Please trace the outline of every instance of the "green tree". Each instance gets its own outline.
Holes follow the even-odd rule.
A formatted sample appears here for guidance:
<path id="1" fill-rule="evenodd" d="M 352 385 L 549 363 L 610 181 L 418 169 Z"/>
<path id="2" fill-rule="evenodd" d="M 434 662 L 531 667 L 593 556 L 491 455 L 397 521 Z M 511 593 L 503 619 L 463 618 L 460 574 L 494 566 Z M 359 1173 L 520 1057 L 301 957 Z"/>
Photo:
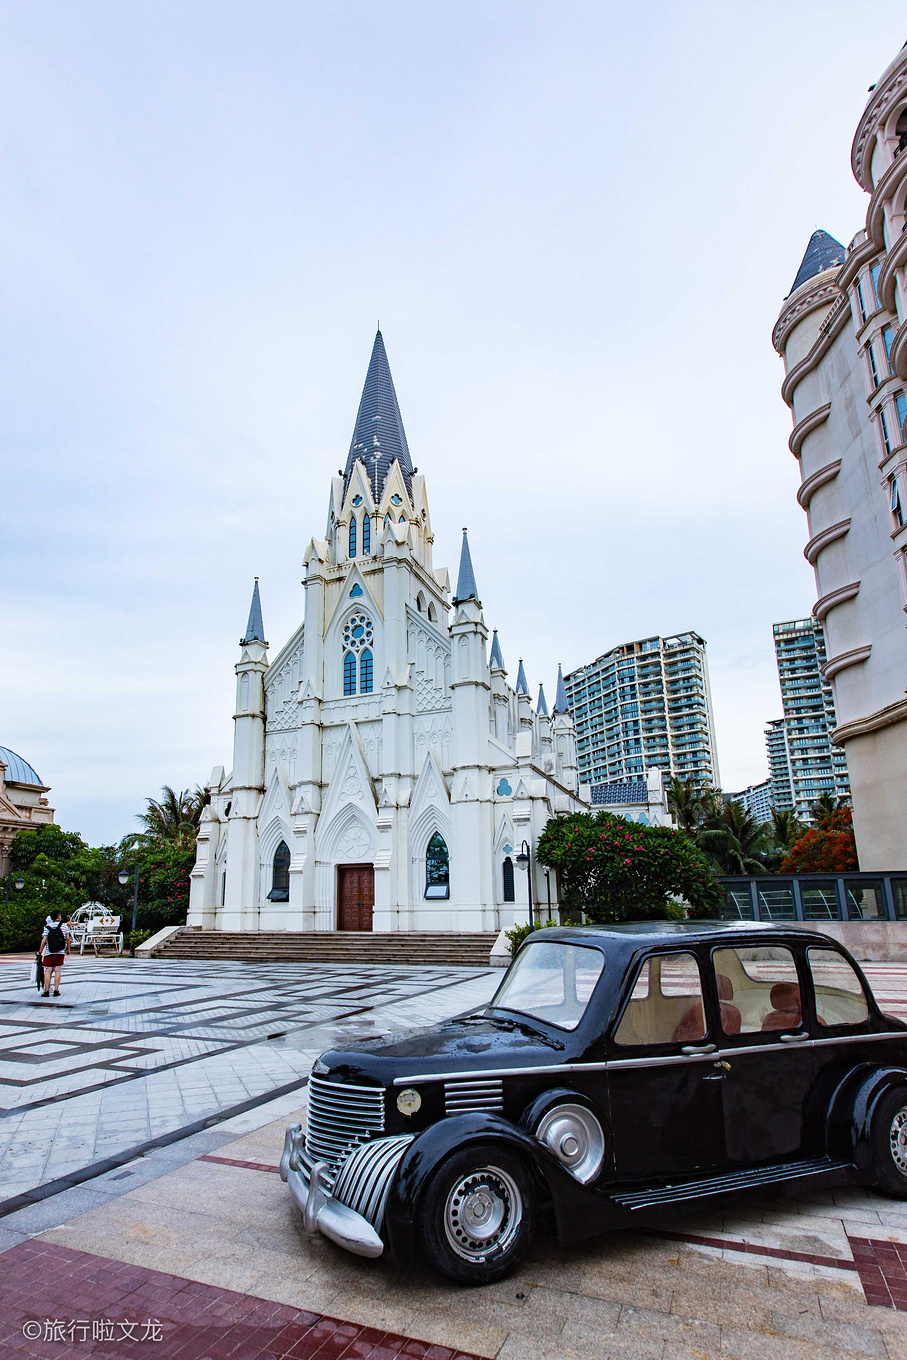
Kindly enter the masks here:
<path id="1" fill-rule="evenodd" d="M 703 796 L 703 787 L 691 777 L 682 779 L 672 775 L 667 786 L 667 799 L 669 809 L 678 827 L 688 834 L 695 833 L 700 826 L 704 817 Z"/>
<path id="2" fill-rule="evenodd" d="M 126 837 L 120 845 L 124 850 L 140 843 L 151 846 L 169 845 L 185 849 L 194 845 L 202 810 L 210 800 L 210 794 L 199 786 L 192 790 L 184 790 L 178 793 L 171 786 L 163 786 L 160 799 L 146 799 L 146 810 L 136 816 L 143 830 Z"/>
<path id="3" fill-rule="evenodd" d="M 699 846 L 708 853 L 721 873 L 729 875 L 757 874 L 765 872 L 766 866 L 763 857 L 768 845 L 768 836 L 764 825 L 756 822 L 738 800 L 721 798 L 697 838 Z"/>
<path id="4" fill-rule="evenodd" d="M 558 870 L 562 907 L 582 910 L 590 921 L 601 923 L 624 920 L 678 918 L 684 914 L 676 899 L 685 899 L 695 916 L 716 915 L 723 895 L 707 861 L 686 834 L 666 827 L 647 827 L 604 812 L 564 814 L 549 820 L 538 842 L 537 857 L 540 863 Z"/>

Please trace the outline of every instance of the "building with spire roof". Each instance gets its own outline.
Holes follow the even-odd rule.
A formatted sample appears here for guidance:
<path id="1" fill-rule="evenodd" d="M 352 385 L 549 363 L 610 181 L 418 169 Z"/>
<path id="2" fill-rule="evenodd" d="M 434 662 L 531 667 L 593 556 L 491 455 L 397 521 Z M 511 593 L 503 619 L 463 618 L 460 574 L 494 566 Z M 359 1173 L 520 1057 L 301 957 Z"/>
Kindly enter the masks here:
<path id="1" fill-rule="evenodd" d="M 466 530 L 453 594 L 447 570 L 433 564 L 434 539 L 424 477 L 413 468 L 381 331 L 375 337 L 346 465 L 331 481 L 325 537 L 310 540 L 304 558 L 305 619 L 269 662 L 257 580 L 236 671 L 232 770 L 216 767 L 208 784 L 212 802 L 203 810 L 191 890 L 189 925 L 226 930 L 496 930 L 526 918 L 526 890 L 514 901 L 514 850 L 527 840 L 533 848 L 549 817 L 589 806 L 578 778 L 573 720 L 565 709 L 549 719 L 543 693 L 534 711 L 522 662 L 516 688 L 509 687 L 497 633 L 488 656 L 488 633 Z M 548 885 L 532 854 L 532 896 L 549 911 Z"/>
<path id="2" fill-rule="evenodd" d="M 849 776 L 860 869 L 871 871 L 907 869 L 907 630 L 904 625 L 907 602 L 907 278 L 904 265 L 907 211 L 907 48 L 903 48 L 871 88 L 851 146 L 851 170 L 868 197 L 865 225 L 845 248 L 825 231 L 814 231 L 774 328 L 772 342 L 786 364 L 782 393 L 794 419 L 788 447 L 799 463 L 801 483 L 796 496 L 807 517 L 804 554 L 816 575 L 815 625 L 825 635 L 821 675 L 831 686 L 834 720 L 827 777 L 837 787 L 844 769 Z M 773 729 L 768 737 L 774 749 L 782 738 Z"/>

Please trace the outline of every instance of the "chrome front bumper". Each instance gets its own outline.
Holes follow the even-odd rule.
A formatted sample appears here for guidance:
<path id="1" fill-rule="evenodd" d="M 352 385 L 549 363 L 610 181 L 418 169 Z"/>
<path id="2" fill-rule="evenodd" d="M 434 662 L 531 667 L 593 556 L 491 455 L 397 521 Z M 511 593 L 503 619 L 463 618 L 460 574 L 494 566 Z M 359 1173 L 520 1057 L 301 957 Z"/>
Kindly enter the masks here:
<path id="1" fill-rule="evenodd" d="M 353 1254 L 374 1259 L 383 1254 L 384 1244 L 379 1232 L 390 1183 L 406 1148 L 412 1140 L 411 1136 L 374 1140 L 351 1150 L 333 1178 L 328 1162 L 312 1162 L 307 1155 L 302 1125 L 287 1127 L 279 1171 L 302 1211 L 307 1231 L 318 1231 Z M 368 1208 L 369 1218 L 358 1211 L 359 1206 Z M 344 1202 L 344 1198 L 352 1198 L 356 1207 Z"/>

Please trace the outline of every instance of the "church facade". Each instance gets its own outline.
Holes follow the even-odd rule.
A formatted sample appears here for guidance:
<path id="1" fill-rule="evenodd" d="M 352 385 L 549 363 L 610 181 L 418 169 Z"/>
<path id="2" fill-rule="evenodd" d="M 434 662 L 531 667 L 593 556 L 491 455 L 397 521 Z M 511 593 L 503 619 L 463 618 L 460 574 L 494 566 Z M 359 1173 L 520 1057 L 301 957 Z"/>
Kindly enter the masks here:
<path id="1" fill-rule="evenodd" d="M 528 919 L 530 901 L 544 920 L 557 905 L 555 877 L 535 862 L 535 844 L 550 815 L 588 808 L 588 790 L 578 784 L 575 734 L 560 669 L 551 715 L 542 689 L 533 705 L 521 661 L 511 688 L 496 632 L 490 644 L 465 529 L 455 591 L 445 569 L 433 566 L 433 538 L 425 482 L 412 465 L 381 331 L 376 335 L 345 470 L 332 480 L 326 537 L 310 541 L 304 557 L 305 620 L 269 663 L 257 580 L 237 670 L 232 773 L 216 766 L 209 783 L 211 801 L 202 814 L 187 924 L 223 930 L 492 931 Z"/>

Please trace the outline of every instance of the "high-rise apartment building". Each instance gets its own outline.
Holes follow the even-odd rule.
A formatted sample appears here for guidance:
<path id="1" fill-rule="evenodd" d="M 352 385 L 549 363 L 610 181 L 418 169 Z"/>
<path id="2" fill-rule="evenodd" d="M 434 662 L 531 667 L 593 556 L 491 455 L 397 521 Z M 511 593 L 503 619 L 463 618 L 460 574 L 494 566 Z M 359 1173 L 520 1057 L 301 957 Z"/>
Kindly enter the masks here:
<path id="1" fill-rule="evenodd" d="M 569 708 L 576 726 L 579 775 L 582 782 L 590 784 L 614 783 L 638 778 L 654 766 L 666 776 L 690 777 L 702 785 L 717 786 L 719 778 L 705 640 L 691 632 L 667 638 L 652 637 L 616 647 L 565 678 Z"/>
<path id="2" fill-rule="evenodd" d="M 790 761 L 788 750 L 785 721 L 781 718 L 769 721 L 764 730 L 769 770 L 769 778 L 772 788 L 772 806 L 781 810 L 792 809 L 794 805 Z"/>
<path id="3" fill-rule="evenodd" d="M 745 811 L 758 823 L 768 823 L 771 819 L 772 809 L 774 805 L 772 780 L 769 778 L 759 783 L 751 785 L 739 792 L 726 795 L 731 799 L 741 803 Z"/>
<path id="4" fill-rule="evenodd" d="M 790 449 L 801 464 L 799 502 L 808 515 L 808 541 L 803 552 L 816 572 L 818 599 L 813 612 L 824 625 L 828 651 L 823 674 L 831 682 L 838 725 L 833 735 L 846 751 L 852 787 L 855 834 L 861 866 L 866 870 L 907 869 L 907 627 L 907 155 L 907 45 L 873 84 L 851 147 L 851 166 L 857 182 L 869 196 L 865 226 L 846 248 L 824 231 L 814 232 L 775 326 L 772 342 L 786 364 L 782 395 L 794 413 Z"/>
<path id="5" fill-rule="evenodd" d="M 834 694 L 823 672 L 827 662 L 825 639 L 821 623 L 810 618 L 774 624 L 773 631 L 784 717 L 767 725 L 766 739 L 774 806 L 793 808 L 802 820 L 811 821 L 811 808 L 820 793 L 828 793 L 835 797 L 849 797 L 850 791 L 846 754 L 831 741 L 836 725 Z"/>

